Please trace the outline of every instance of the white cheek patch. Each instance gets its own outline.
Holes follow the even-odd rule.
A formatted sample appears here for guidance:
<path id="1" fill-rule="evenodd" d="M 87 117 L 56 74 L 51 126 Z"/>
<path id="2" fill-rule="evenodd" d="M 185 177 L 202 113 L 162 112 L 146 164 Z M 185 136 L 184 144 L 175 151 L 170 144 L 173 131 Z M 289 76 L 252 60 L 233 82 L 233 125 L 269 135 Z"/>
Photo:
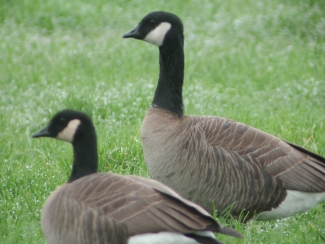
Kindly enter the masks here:
<path id="1" fill-rule="evenodd" d="M 158 25 L 155 29 L 148 33 L 146 37 L 145 36 L 144 41 L 154 44 L 158 46 L 160 46 L 162 45 L 166 34 L 170 29 L 171 28 L 171 24 L 166 22 L 162 22 L 162 23 Z"/>
<path id="2" fill-rule="evenodd" d="M 65 129 L 60 132 L 57 136 L 56 139 L 65 141 L 72 142 L 73 140 L 74 135 L 80 123 L 80 120 L 78 119 L 73 119 L 75 120 L 71 120 L 65 128 Z"/>

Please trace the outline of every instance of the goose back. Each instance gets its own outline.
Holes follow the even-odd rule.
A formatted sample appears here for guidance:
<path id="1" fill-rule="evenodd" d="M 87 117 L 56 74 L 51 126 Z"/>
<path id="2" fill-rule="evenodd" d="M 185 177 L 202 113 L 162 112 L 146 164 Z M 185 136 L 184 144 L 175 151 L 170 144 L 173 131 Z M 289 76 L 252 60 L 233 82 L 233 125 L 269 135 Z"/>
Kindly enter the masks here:
<path id="1" fill-rule="evenodd" d="M 117 244 L 128 243 L 129 237 L 146 233 L 157 233 L 162 231 L 177 233 L 191 233 L 196 230 L 209 231 L 224 233 L 241 237 L 237 232 L 229 228 L 220 226 L 213 219 L 207 212 L 198 206 L 182 198 L 175 192 L 169 188 L 155 181 L 134 176 L 122 176 L 114 174 L 104 173 L 97 173 L 82 178 L 71 183 L 67 183 L 56 190 L 47 200 L 44 206 L 42 216 L 42 229 L 45 236 L 49 243 L 70 243 L 83 244 L 96 243 L 100 244 L 109 243 L 115 243 Z"/>

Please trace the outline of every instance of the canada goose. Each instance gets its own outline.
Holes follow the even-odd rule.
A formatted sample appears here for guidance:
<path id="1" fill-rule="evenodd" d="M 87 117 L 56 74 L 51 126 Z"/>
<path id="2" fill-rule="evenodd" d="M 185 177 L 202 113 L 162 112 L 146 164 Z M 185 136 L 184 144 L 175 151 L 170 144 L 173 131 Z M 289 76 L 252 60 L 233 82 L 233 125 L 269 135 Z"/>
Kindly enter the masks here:
<path id="1" fill-rule="evenodd" d="M 127 243 L 131 244 L 185 243 L 222 243 L 214 238 L 213 231 L 241 238 L 241 234 L 230 228 L 220 226 L 208 213 L 199 206 L 181 197 L 174 191 L 168 187 L 154 180 L 133 176 L 124 176 L 108 173 L 97 173 L 98 159 L 96 133 L 91 119 L 84 113 L 71 110 L 63 110 L 55 115 L 46 127 L 33 135 L 33 137 L 50 137 L 70 142 L 73 144 L 74 160 L 71 175 L 67 183 L 55 190 L 47 200 L 44 206 L 41 219 L 41 224 L 44 235 L 50 244 L 83 244 L 98 243 L 122 244 Z"/>
<path id="2" fill-rule="evenodd" d="M 122 36 L 126 38 L 136 38 L 159 46 L 159 55 L 160 71 L 158 83 L 151 106 L 146 115 L 141 128 L 141 134 L 145 160 L 151 176 L 155 179 L 171 187 L 184 197 L 197 203 L 211 212 L 213 202 L 219 214 L 231 206 L 231 214 L 239 219 L 241 212 L 246 216 L 246 221 L 258 214 L 257 219 L 264 220 L 286 217 L 309 210 L 325 199 L 325 159 L 314 153 L 264 132 L 241 123 L 224 118 L 203 116 L 184 116 L 182 90 L 184 74 L 184 46 L 183 26 L 181 20 L 172 13 L 158 11 L 147 14 L 134 29 Z"/>

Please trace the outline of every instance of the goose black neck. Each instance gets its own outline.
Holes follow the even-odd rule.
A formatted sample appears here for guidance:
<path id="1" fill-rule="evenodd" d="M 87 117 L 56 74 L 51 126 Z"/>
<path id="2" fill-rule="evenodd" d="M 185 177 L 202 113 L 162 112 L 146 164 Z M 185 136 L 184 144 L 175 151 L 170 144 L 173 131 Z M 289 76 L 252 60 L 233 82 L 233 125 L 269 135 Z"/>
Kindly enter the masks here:
<path id="1" fill-rule="evenodd" d="M 71 176 L 67 182 L 71 182 L 80 178 L 84 176 L 98 172 L 98 162 L 97 141 L 96 134 L 94 128 L 92 132 L 90 129 L 84 133 L 80 135 L 76 133 L 73 144 L 72 142 L 73 148 L 74 159 Z"/>
<path id="2" fill-rule="evenodd" d="M 179 38 L 181 40 L 172 42 L 166 43 L 159 47 L 159 53 L 160 71 L 158 83 L 155 93 L 152 105 L 154 106 L 165 109 L 175 114 L 180 117 L 183 115 L 184 109 L 182 95 L 182 91 L 184 75 L 184 57 L 183 42 L 183 38 Z"/>

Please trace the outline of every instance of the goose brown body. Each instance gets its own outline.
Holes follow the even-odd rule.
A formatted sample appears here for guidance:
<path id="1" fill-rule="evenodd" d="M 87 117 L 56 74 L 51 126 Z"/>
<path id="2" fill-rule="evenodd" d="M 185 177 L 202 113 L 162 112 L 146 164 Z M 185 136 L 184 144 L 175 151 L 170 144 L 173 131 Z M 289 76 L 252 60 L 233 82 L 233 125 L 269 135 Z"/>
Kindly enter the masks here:
<path id="1" fill-rule="evenodd" d="M 259 219 L 269 219 L 285 217 L 309 210 L 319 202 L 325 200 L 325 158 L 300 147 L 282 140 L 272 135 L 241 123 L 220 117 L 198 116 L 186 116 L 183 112 L 183 104 L 182 91 L 184 76 L 184 45 L 183 26 L 181 21 L 176 15 L 166 12 L 158 11 L 147 14 L 134 29 L 123 36 L 127 38 L 133 38 L 146 41 L 159 46 L 159 58 L 160 72 L 157 86 L 152 104 L 142 124 L 141 133 L 144 155 L 151 176 L 174 189 L 184 197 L 198 203 L 210 212 L 214 204 L 219 214 L 230 207 L 230 213 L 235 217 L 239 217 L 242 211 L 248 220 L 259 213 Z"/>
<path id="2" fill-rule="evenodd" d="M 46 202 L 44 206 L 42 217 L 42 229 L 45 236 L 49 243 L 89 244 L 90 243 L 113 243 L 120 244 L 127 243 L 129 237 L 136 235 L 148 233 L 157 233 L 161 231 L 165 231 L 179 233 L 191 233 L 196 230 L 207 230 L 227 233 L 228 228 L 224 228 L 218 225 L 210 216 L 207 212 L 197 206 L 182 198 L 176 193 L 160 183 L 151 180 L 133 176 L 123 176 L 114 174 L 102 173 L 97 173 L 82 178 L 71 183 L 67 183 L 53 192 Z"/>
<path id="3" fill-rule="evenodd" d="M 192 200 L 211 212 L 213 204 L 220 214 L 234 203 L 231 212 L 237 218 L 244 209 L 249 220 L 255 214 L 275 208 L 286 198 L 287 190 L 293 190 L 307 192 L 325 192 L 325 162 L 323 158 L 296 146 L 283 141 L 276 137 L 252 127 L 225 118 L 202 116 L 184 116 L 180 118 L 174 114 L 162 109 L 151 107 L 148 112 L 142 125 L 141 134 L 145 159 L 151 176 L 178 191 L 186 198 Z"/>

